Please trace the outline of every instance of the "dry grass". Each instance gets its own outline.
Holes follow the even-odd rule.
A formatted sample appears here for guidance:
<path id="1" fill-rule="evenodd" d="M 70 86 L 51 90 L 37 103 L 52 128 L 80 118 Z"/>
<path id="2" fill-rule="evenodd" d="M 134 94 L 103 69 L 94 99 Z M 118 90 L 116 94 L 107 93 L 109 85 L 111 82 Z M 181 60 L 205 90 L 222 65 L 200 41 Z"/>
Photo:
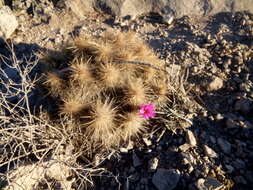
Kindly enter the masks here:
<path id="1" fill-rule="evenodd" d="M 168 90 L 168 85 L 166 81 L 159 81 L 153 80 L 150 86 L 152 92 L 151 92 L 154 96 L 153 95 L 154 99 L 155 100 L 151 100 L 156 104 L 156 106 L 161 108 L 166 106 L 167 105 L 169 101 L 168 94 L 169 93 Z"/>
<path id="2" fill-rule="evenodd" d="M 58 169 L 61 172 L 66 171 L 61 169 L 62 165 L 74 177 L 72 182 L 76 184 L 76 189 L 83 189 L 94 185 L 91 178 L 92 175 L 100 175 L 106 171 L 102 168 L 97 168 L 92 162 L 80 163 L 76 161 L 77 157 L 81 154 L 82 150 L 74 150 L 72 144 L 73 135 L 68 127 L 66 122 L 63 120 L 57 125 L 53 125 L 43 110 L 37 107 L 35 111 L 31 103 L 31 96 L 34 92 L 38 78 L 32 74 L 38 63 L 38 60 L 33 61 L 27 60 L 18 60 L 11 45 L 9 48 L 12 56 L 8 58 L 1 57 L 2 64 L 6 64 L 8 68 L 15 70 L 19 74 L 20 81 L 15 81 L 9 78 L 5 70 L 0 68 L 0 84 L 3 87 L 0 92 L 0 147 L 1 151 L 0 158 L 0 173 L 1 179 L 5 179 L 9 185 L 4 189 L 25 189 L 29 190 L 39 186 L 41 180 L 49 184 L 53 181 L 47 180 L 46 176 L 50 176 L 64 187 L 67 183 L 67 179 L 58 179 L 61 175 L 56 176 Z M 11 100 L 17 96 L 19 100 L 13 104 Z M 51 184 L 47 189 L 55 189 Z M 50 162 L 45 161 L 50 159 Z"/>

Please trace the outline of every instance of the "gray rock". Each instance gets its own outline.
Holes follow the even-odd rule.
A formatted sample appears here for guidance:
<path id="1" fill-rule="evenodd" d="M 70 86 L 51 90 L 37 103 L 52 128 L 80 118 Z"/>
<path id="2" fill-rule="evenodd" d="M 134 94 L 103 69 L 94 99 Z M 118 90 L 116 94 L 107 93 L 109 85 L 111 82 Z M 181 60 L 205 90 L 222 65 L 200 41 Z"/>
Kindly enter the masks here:
<path id="1" fill-rule="evenodd" d="M 206 145 L 204 145 L 204 151 L 206 155 L 212 158 L 214 158 L 218 157 L 217 153 L 209 147 Z"/>
<path id="2" fill-rule="evenodd" d="M 188 130 L 186 132 L 186 139 L 188 143 L 192 146 L 196 146 L 197 144 L 197 142 L 195 137 L 192 131 Z"/>
<path id="3" fill-rule="evenodd" d="M 65 3 L 67 7 L 68 8 L 77 16 L 80 18 L 84 18 L 88 13 L 94 12 L 94 0 L 66 0 Z"/>
<path id="4" fill-rule="evenodd" d="M 0 37 L 3 37 L 5 39 L 11 38 L 10 37 L 16 29 L 18 27 L 18 23 L 16 18 L 14 14 L 12 13 L 11 9 L 7 6 L 2 6 L 4 7 L 0 8 Z"/>
<path id="5" fill-rule="evenodd" d="M 244 176 L 245 176 L 246 179 L 252 184 L 253 184 L 253 171 L 246 171 Z"/>
<path id="6" fill-rule="evenodd" d="M 237 127 L 237 126 L 236 122 L 232 119 L 231 120 L 230 118 L 226 120 L 226 127 L 229 128 L 233 128 Z"/>
<path id="7" fill-rule="evenodd" d="M 135 152 L 132 154 L 133 164 L 133 166 L 136 167 L 140 166 L 141 164 L 142 166 L 142 163 L 138 156 L 137 156 Z"/>
<path id="8" fill-rule="evenodd" d="M 210 1 L 202 0 L 148 0 L 87 0 L 67 0 L 66 5 L 72 9 L 77 15 L 83 16 L 86 12 L 90 12 L 96 10 L 109 13 L 116 16 L 122 17 L 129 16 L 134 17 L 151 12 L 154 12 L 162 14 L 164 18 L 168 17 L 170 19 L 166 19 L 170 24 L 172 16 L 178 18 L 179 18 L 185 15 L 209 15 L 218 13 L 222 12 L 237 11 L 247 10 L 253 12 L 252 0 L 245 0 L 241 1 L 235 0 L 214 0 Z"/>
<path id="9" fill-rule="evenodd" d="M 236 183 L 241 184 L 247 184 L 247 182 L 244 178 L 243 176 L 236 176 L 234 179 Z"/>
<path id="10" fill-rule="evenodd" d="M 231 151 L 231 144 L 227 141 L 221 138 L 218 138 L 217 142 L 221 149 L 224 153 L 229 154 Z"/>
<path id="11" fill-rule="evenodd" d="M 157 171 L 154 175 L 152 179 L 152 182 L 158 190 L 172 190 L 176 187 L 178 182 L 180 178 L 180 174 L 177 170 L 171 169 L 164 169 L 160 168 L 162 169 L 157 169 Z"/>
<path id="12" fill-rule="evenodd" d="M 235 170 L 234 169 L 231 165 L 225 165 L 226 169 L 227 167 L 227 172 L 230 173 L 231 173 Z"/>
<path id="13" fill-rule="evenodd" d="M 252 106 L 252 101 L 248 99 L 241 99 L 237 101 L 236 100 L 235 106 L 235 110 L 237 111 L 241 111 L 241 112 L 246 114 L 250 112 L 252 108 L 253 104 Z"/>
<path id="14" fill-rule="evenodd" d="M 214 178 L 208 177 L 210 178 L 204 179 L 202 178 L 198 179 L 198 180 L 195 184 L 198 190 L 218 190 L 222 189 L 224 185 Z"/>
<path id="15" fill-rule="evenodd" d="M 214 144 L 216 143 L 216 138 L 212 136 L 209 137 L 211 142 Z"/>
<path id="16" fill-rule="evenodd" d="M 17 83 L 20 83 L 21 78 L 17 70 L 13 68 L 9 67 L 5 69 L 4 70 L 4 74 L 5 72 L 6 76 L 2 76 L 2 78 L 5 82 L 9 82 L 7 81 L 11 80 Z"/>
<path id="17" fill-rule="evenodd" d="M 253 123 L 252 125 L 249 121 L 245 121 L 244 123 L 244 127 L 247 128 L 253 128 Z"/>
<path id="18" fill-rule="evenodd" d="M 133 174 L 129 176 L 129 181 L 132 182 L 136 182 L 140 180 L 140 174 L 137 172 L 133 173 Z"/>
<path id="19" fill-rule="evenodd" d="M 240 159 L 235 159 L 237 160 L 233 161 L 233 166 L 238 169 L 242 169 L 245 168 L 245 162 Z"/>

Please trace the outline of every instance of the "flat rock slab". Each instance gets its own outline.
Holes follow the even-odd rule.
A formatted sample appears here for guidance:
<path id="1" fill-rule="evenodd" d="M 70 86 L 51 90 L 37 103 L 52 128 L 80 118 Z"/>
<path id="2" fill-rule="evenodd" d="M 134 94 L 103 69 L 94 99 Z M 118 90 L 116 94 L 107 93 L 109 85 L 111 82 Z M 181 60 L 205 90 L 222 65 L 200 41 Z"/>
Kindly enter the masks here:
<path id="1" fill-rule="evenodd" d="M 152 179 L 152 183 L 155 185 L 158 190 L 172 190 L 176 187 L 178 182 L 180 178 L 180 173 L 173 169 L 165 169 L 159 168 L 161 169 L 157 169 L 157 171 L 154 175 Z"/>

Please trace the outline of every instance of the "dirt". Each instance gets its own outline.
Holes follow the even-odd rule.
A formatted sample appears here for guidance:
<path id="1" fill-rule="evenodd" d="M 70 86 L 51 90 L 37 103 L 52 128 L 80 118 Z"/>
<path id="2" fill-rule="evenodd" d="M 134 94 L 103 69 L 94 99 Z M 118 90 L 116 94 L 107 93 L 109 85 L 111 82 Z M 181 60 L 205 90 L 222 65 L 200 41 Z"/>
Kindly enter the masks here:
<path id="1" fill-rule="evenodd" d="M 14 44 L 17 57 L 28 56 L 34 56 L 34 53 L 42 51 L 59 51 L 64 43 L 71 42 L 75 36 L 86 34 L 98 35 L 105 31 L 125 30 L 132 30 L 138 33 L 141 38 L 145 39 L 156 52 L 159 57 L 164 60 L 168 67 L 174 66 L 185 71 L 185 89 L 189 99 L 195 105 L 182 108 L 173 107 L 172 110 L 179 110 L 181 115 L 192 123 L 182 121 L 181 125 L 186 125 L 187 129 L 180 127 L 174 131 L 168 130 L 169 126 L 156 127 L 152 134 L 146 134 L 136 143 L 123 146 L 100 165 L 110 171 L 105 175 L 94 178 L 94 189 L 127 189 L 148 190 L 157 189 L 152 180 L 157 168 L 178 170 L 180 178 L 174 189 L 201 189 L 197 182 L 201 179 L 213 178 L 222 184 L 221 189 L 253 189 L 253 109 L 253 15 L 247 12 L 223 13 L 206 17 L 190 17 L 186 16 L 173 20 L 170 24 L 162 23 L 160 15 L 144 15 L 133 20 L 127 19 L 119 19 L 99 13 L 92 13 L 81 19 L 76 16 L 62 4 L 42 1 L 46 3 L 35 4 L 32 13 L 28 6 L 21 9 L 12 7 L 13 11 L 17 17 L 20 26 L 13 35 L 11 40 Z M 210 156 L 204 145 L 208 146 L 216 153 L 215 157 Z M 192 134 L 190 139 L 187 135 L 190 130 Z M 7 55 L 7 51 L 1 50 L 2 54 Z M 180 125 L 180 123 L 173 123 L 170 125 Z M 191 137 L 194 143 L 191 145 Z M 39 12 L 43 9 L 44 13 Z"/>

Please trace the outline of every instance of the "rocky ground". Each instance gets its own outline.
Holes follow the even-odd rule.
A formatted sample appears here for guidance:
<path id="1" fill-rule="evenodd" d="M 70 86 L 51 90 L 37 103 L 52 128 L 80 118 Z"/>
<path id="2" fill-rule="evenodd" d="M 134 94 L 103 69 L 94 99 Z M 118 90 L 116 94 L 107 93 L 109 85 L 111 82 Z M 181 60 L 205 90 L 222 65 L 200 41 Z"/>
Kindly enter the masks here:
<path id="1" fill-rule="evenodd" d="M 15 51 L 18 57 L 27 56 L 34 56 L 37 51 L 56 51 L 65 43 L 72 40 L 75 36 L 89 33 L 97 36 L 104 31 L 117 30 L 134 30 L 154 48 L 158 56 L 165 61 L 168 66 L 172 65 L 176 68 L 184 69 L 187 74 L 185 81 L 185 88 L 189 98 L 196 104 L 183 112 L 184 117 L 192 121 L 192 125 L 186 122 L 185 128 L 179 127 L 174 131 L 154 126 L 155 130 L 151 134 L 147 134 L 136 144 L 130 143 L 123 147 L 100 165 L 111 172 L 110 174 L 94 178 L 95 184 L 95 189 L 103 189 L 170 190 L 175 189 L 204 190 L 211 189 L 216 190 L 223 189 L 248 190 L 253 189 L 253 77 L 253 15 L 247 12 L 225 13 L 202 17 L 186 16 L 176 19 L 172 17 L 164 19 L 160 14 L 147 14 L 133 19 L 129 18 L 120 19 L 103 13 L 91 13 L 82 18 L 78 17 L 74 12 L 68 9 L 63 1 L 44 1 L 15 1 L 7 15 L 13 15 L 9 21 L 14 21 L 9 25 L 16 29 L 14 33 L 7 27 L 11 34 L 11 42 L 15 43 Z M 0 53 L 7 56 L 8 52 L 2 42 Z M 15 77 L 15 73 L 10 72 L 10 77 Z M 5 35 L 10 35 L 6 30 Z"/>

